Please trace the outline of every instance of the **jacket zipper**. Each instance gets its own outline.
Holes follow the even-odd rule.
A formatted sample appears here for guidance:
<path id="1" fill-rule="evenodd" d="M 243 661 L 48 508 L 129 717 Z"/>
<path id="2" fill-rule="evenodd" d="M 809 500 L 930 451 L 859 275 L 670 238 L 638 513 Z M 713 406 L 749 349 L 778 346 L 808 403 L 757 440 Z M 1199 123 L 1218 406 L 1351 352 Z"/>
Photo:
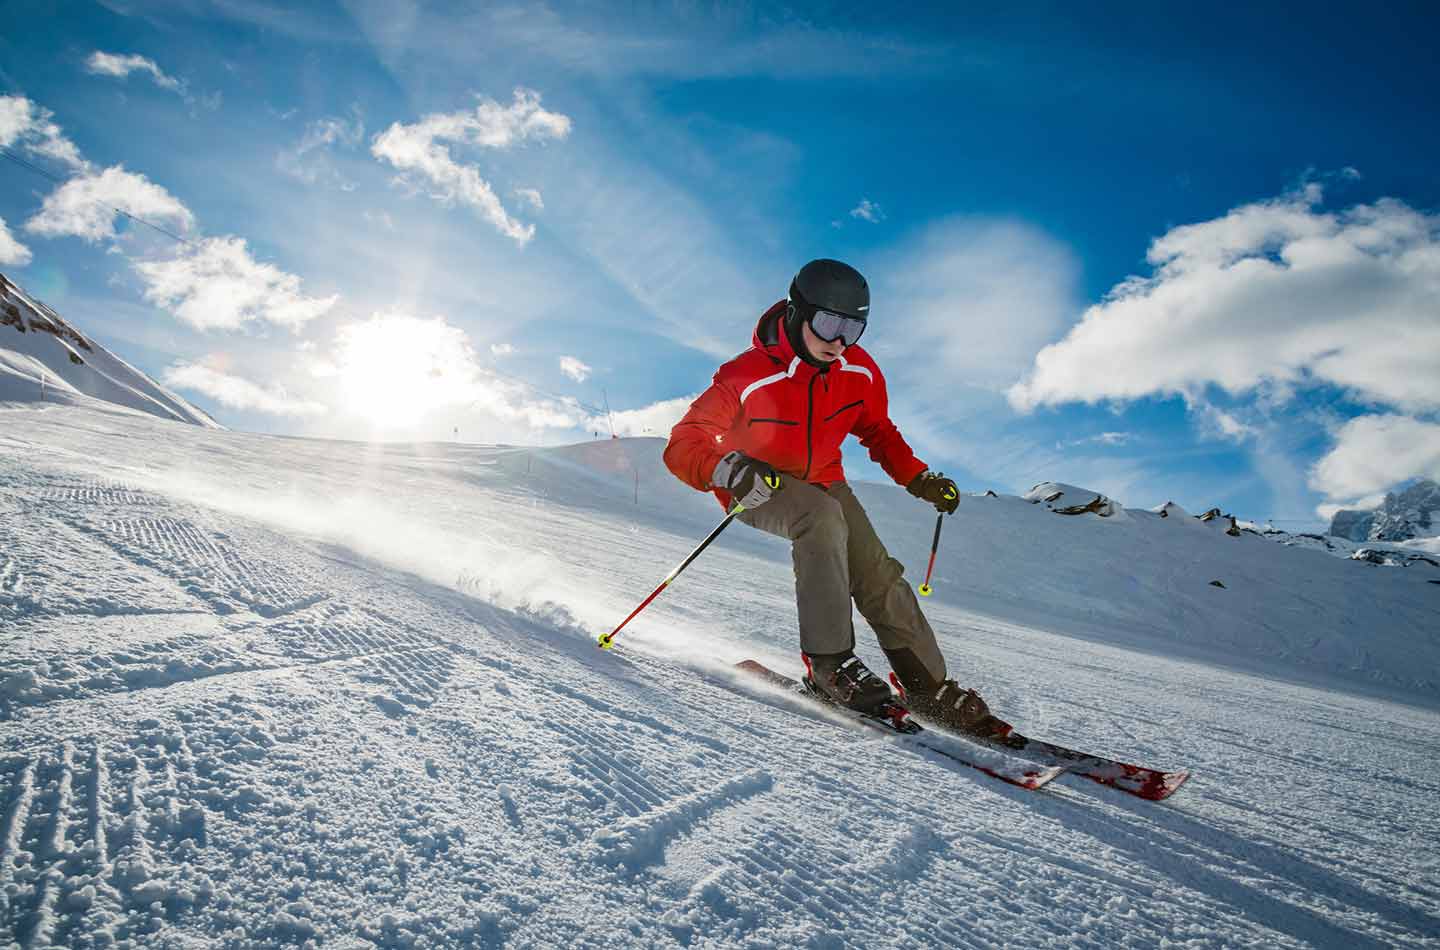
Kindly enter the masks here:
<path id="1" fill-rule="evenodd" d="M 808 481 L 811 466 L 813 462 L 813 432 L 814 386 L 823 374 L 817 373 L 811 377 L 807 392 L 807 416 L 806 420 L 807 454 L 807 462 L 802 481 Z"/>

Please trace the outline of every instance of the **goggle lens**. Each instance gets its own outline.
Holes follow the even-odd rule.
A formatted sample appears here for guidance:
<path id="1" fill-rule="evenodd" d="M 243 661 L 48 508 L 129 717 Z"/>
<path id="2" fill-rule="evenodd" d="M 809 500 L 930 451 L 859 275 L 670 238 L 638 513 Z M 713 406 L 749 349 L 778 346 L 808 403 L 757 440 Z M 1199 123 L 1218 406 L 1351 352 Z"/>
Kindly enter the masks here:
<path id="1" fill-rule="evenodd" d="M 841 338 L 847 347 L 857 343 L 864 331 L 866 324 L 865 319 L 823 310 L 815 310 L 808 323 L 817 337 L 826 342 L 832 342 Z"/>

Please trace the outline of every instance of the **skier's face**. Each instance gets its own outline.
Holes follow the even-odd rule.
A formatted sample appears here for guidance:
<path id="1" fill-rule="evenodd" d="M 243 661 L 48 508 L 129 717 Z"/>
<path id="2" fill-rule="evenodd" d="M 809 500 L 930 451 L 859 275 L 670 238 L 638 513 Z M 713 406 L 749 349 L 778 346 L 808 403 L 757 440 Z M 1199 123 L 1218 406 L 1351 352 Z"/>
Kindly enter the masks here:
<path id="1" fill-rule="evenodd" d="M 846 348 L 843 338 L 828 342 L 823 340 L 813 332 L 807 319 L 802 325 L 802 334 L 804 342 L 811 356 L 819 362 L 833 362 L 841 356 Z"/>

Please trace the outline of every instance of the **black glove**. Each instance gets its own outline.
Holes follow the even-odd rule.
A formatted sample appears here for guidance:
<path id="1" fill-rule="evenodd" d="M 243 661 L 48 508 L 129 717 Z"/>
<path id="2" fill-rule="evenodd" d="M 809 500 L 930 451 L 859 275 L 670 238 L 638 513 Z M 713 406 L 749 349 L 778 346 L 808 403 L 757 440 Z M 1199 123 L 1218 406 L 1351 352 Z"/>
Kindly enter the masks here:
<path id="1" fill-rule="evenodd" d="M 919 474 L 906 486 L 906 490 L 914 496 L 932 504 L 942 513 L 953 513 L 958 507 L 960 497 L 956 483 L 941 473 L 934 473 L 927 470 Z"/>
<path id="2" fill-rule="evenodd" d="M 732 451 L 722 458 L 714 470 L 711 481 L 712 486 L 723 488 L 731 494 L 734 501 L 746 509 L 753 509 L 766 502 L 782 487 L 779 473 L 767 463 L 750 457 L 738 451 Z"/>

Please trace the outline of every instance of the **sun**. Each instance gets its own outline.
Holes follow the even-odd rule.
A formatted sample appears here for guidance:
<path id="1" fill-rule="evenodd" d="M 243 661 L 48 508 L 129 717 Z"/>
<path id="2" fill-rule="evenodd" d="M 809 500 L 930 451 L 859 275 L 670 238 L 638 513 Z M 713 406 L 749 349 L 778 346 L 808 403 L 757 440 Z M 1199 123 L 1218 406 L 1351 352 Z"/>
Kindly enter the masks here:
<path id="1" fill-rule="evenodd" d="M 479 368 L 465 332 L 440 317 L 427 319 L 399 314 L 377 314 L 366 321 L 343 327 L 338 335 L 335 359 L 336 375 L 346 412 L 366 418 L 380 428 L 397 428 L 420 421 L 434 411 L 474 400 L 479 382 Z"/>

